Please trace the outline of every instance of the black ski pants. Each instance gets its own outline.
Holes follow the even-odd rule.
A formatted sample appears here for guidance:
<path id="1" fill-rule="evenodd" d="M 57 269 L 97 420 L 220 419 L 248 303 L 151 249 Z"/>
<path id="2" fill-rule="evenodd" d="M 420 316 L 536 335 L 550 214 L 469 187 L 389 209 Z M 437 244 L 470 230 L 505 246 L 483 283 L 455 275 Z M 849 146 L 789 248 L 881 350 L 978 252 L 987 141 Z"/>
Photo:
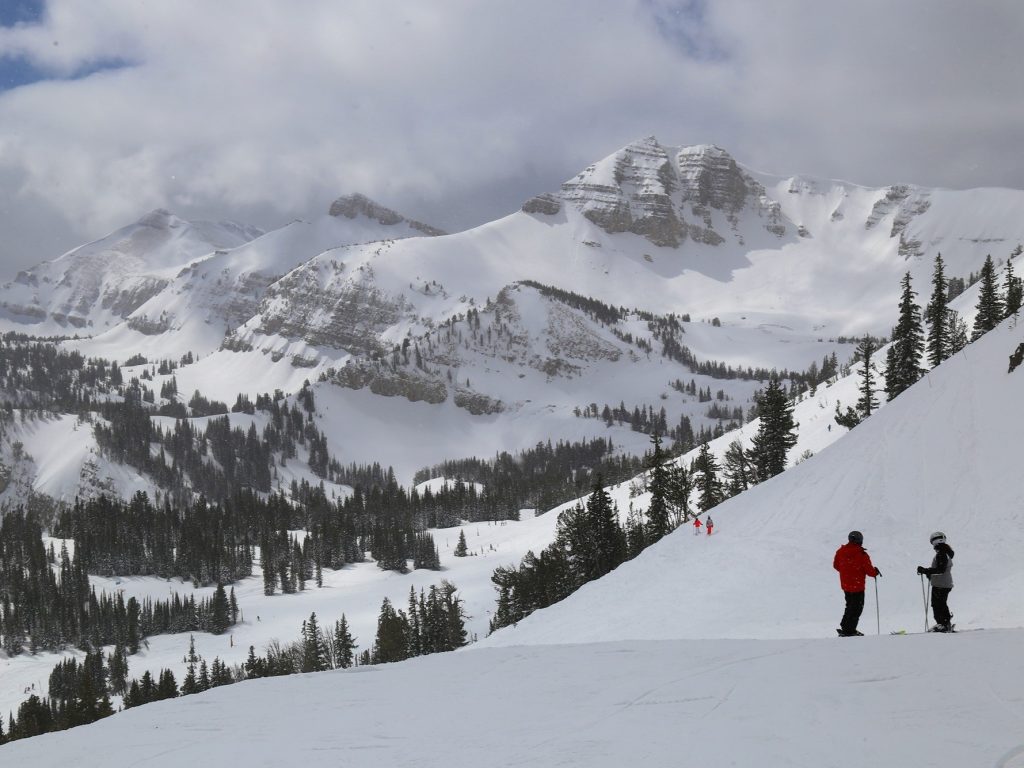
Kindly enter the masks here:
<path id="1" fill-rule="evenodd" d="M 864 608 L 865 596 L 864 591 L 858 592 L 844 592 L 846 603 L 845 613 L 839 628 L 845 633 L 850 634 L 856 631 L 859 620 Z"/>
<path id="2" fill-rule="evenodd" d="M 933 587 L 931 591 L 931 600 L 934 618 L 937 624 L 942 625 L 946 625 L 950 623 L 951 619 L 951 614 L 948 607 L 948 598 L 951 588 L 939 588 Z"/>

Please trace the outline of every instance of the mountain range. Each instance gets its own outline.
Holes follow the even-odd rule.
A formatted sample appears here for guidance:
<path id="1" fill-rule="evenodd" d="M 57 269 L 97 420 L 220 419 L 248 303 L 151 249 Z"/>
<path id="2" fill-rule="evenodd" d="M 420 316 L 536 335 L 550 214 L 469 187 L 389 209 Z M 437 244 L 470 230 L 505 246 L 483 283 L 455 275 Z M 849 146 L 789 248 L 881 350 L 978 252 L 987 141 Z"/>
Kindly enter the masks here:
<path id="1" fill-rule="evenodd" d="M 405 480 L 418 468 L 442 459 L 526 448 L 546 438 L 580 439 L 606 433 L 604 423 L 575 415 L 590 404 L 665 409 L 670 426 L 687 416 L 696 430 L 724 425 L 703 400 L 672 388 L 675 381 L 718 392 L 729 409 L 749 409 L 758 380 L 695 374 L 693 366 L 656 354 L 666 323 L 683 321 L 673 336 L 693 360 L 741 369 L 802 372 L 833 353 L 848 362 L 852 336 L 888 333 L 894 321 L 900 276 L 909 270 L 919 291 L 926 291 L 934 255 L 941 251 L 950 276 L 968 277 L 990 253 L 1003 261 L 1024 238 L 1024 192 L 1004 189 L 946 190 L 900 185 L 872 189 L 840 181 L 774 177 L 746 168 L 717 146 L 668 147 L 651 137 L 634 142 L 580 172 L 557 191 L 539 195 L 505 218 L 449 236 L 355 194 L 338 199 L 326 215 L 266 233 L 232 223 L 187 222 L 158 210 L 113 234 L 23 272 L 0 290 L 0 323 L 10 331 L 68 337 L 62 345 L 90 356 L 150 364 L 126 368 L 129 375 L 152 374 L 144 385 L 157 394 L 170 376 L 156 374 L 156 361 L 194 360 L 173 372 L 178 391 L 233 402 L 238 393 L 296 392 L 309 380 L 324 406 L 316 415 L 340 460 L 391 464 Z M 51 474 L 45 492 L 68 499 L 84 490 L 70 463 L 67 472 Z M 623 312 L 614 320 L 565 297 L 569 292 Z M 644 444 L 627 428 L 613 431 L 628 451 Z M 101 468 L 115 486 L 131 487 Z"/>

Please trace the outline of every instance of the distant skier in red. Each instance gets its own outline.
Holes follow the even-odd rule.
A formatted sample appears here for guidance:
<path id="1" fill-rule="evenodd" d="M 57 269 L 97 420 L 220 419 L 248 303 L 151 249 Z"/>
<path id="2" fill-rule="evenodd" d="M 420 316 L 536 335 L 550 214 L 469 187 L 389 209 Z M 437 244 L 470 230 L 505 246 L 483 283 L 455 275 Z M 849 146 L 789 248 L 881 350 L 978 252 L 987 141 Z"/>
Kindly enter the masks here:
<path id="1" fill-rule="evenodd" d="M 699 535 L 702 524 L 699 518 L 695 516 L 693 526 L 694 524 L 694 535 Z"/>
<path id="2" fill-rule="evenodd" d="M 714 523 L 711 517 L 709 516 L 706 522 L 706 529 L 707 535 L 711 535 L 714 527 Z"/>
<path id="3" fill-rule="evenodd" d="M 842 637 L 855 636 L 863 636 L 856 628 L 864 606 L 864 595 L 867 576 L 876 577 L 881 576 L 880 570 L 875 567 L 863 545 L 863 534 L 858 531 L 851 531 L 848 535 L 848 543 L 840 547 L 835 553 L 833 565 L 840 575 L 841 587 L 845 595 L 846 606 L 843 618 L 837 633 Z"/>

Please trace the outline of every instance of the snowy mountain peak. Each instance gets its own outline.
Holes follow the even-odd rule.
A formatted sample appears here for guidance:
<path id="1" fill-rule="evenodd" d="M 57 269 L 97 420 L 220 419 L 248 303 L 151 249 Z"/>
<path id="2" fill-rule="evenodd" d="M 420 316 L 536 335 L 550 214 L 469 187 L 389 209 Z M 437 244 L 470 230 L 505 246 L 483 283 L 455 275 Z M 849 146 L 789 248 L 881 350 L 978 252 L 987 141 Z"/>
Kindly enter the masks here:
<path id="1" fill-rule="evenodd" d="M 764 188 L 740 167 L 728 152 L 718 146 L 709 144 L 678 148 L 665 148 L 652 135 L 634 142 L 587 168 L 561 187 L 560 198 L 573 205 L 585 216 L 609 233 L 630 232 L 643 236 L 655 245 L 676 248 L 688 239 L 711 246 L 723 244 L 732 236 L 743 241 L 742 230 L 765 230 L 780 238 L 788 232 L 779 206 L 766 196 Z M 548 214 L 535 198 L 523 210 Z M 740 220 L 743 210 L 760 219 L 745 227 Z"/>
<path id="2" fill-rule="evenodd" d="M 140 226 L 150 227 L 158 229 L 164 229 L 177 228 L 183 223 L 181 219 L 167 209 L 161 208 L 157 208 L 139 218 L 136 224 Z"/>
<path id="3" fill-rule="evenodd" d="M 444 231 L 424 223 L 403 217 L 395 211 L 380 204 L 359 193 L 354 193 L 337 198 L 329 207 L 329 215 L 335 217 L 344 217 L 350 219 L 364 217 L 372 220 L 382 225 L 389 226 L 405 223 L 412 228 L 427 236 L 438 236 L 446 234 Z"/>
<path id="4" fill-rule="evenodd" d="M 192 261 L 220 249 L 235 248 L 260 235 L 261 230 L 232 223 L 189 222 L 164 209 L 157 209 L 102 238 L 72 250 L 51 261 L 46 261 L 19 274 L 16 280 L 0 288 L 0 317 L 19 325 L 29 325 L 35 334 L 62 334 L 79 329 L 101 329 L 117 324 L 162 290 L 177 273 Z"/>

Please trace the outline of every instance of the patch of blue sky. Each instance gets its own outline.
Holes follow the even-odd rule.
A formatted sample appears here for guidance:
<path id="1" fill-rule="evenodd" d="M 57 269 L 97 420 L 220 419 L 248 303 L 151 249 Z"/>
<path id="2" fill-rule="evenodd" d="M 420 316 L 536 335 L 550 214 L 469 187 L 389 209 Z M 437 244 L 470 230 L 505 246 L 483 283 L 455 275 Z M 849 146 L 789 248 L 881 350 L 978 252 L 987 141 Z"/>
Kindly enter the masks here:
<path id="1" fill-rule="evenodd" d="M 717 40 L 707 20 L 707 0 L 641 0 L 641 4 L 650 14 L 658 33 L 677 49 L 688 57 L 699 61 L 720 62 L 729 58 L 729 54 L 721 42 Z"/>
<path id="2" fill-rule="evenodd" d="M 99 60 L 85 64 L 71 74 L 63 73 L 57 74 L 37 66 L 24 56 L 0 56 L 0 92 L 8 91 L 23 86 L 44 81 L 65 81 L 82 79 L 98 72 L 121 69 L 131 66 L 131 62 L 118 58 Z"/>
<path id="3" fill-rule="evenodd" d="M 42 20 L 45 12 L 45 0 L 1 0 L 0 5 L 0 26 L 14 26 L 18 24 L 28 24 L 37 23 Z"/>
<path id="4" fill-rule="evenodd" d="M 130 62 L 118 58 L 102 59 L 85 64 L 74 72 L 57 74 L 36 64 L 28 57 L 21 55 L 0 55 L 0 92 L 7 91 L 23 86 L 43 81 L 54 80 L 71 80 L 80 79 L 102 71 L 118 69 L 130 66 Z M 45 0 L 0 0 L 0 27 L 12 27 L 20 25 L 31 25 L 40 23 L 45 16 L 46 4 Z"/>

